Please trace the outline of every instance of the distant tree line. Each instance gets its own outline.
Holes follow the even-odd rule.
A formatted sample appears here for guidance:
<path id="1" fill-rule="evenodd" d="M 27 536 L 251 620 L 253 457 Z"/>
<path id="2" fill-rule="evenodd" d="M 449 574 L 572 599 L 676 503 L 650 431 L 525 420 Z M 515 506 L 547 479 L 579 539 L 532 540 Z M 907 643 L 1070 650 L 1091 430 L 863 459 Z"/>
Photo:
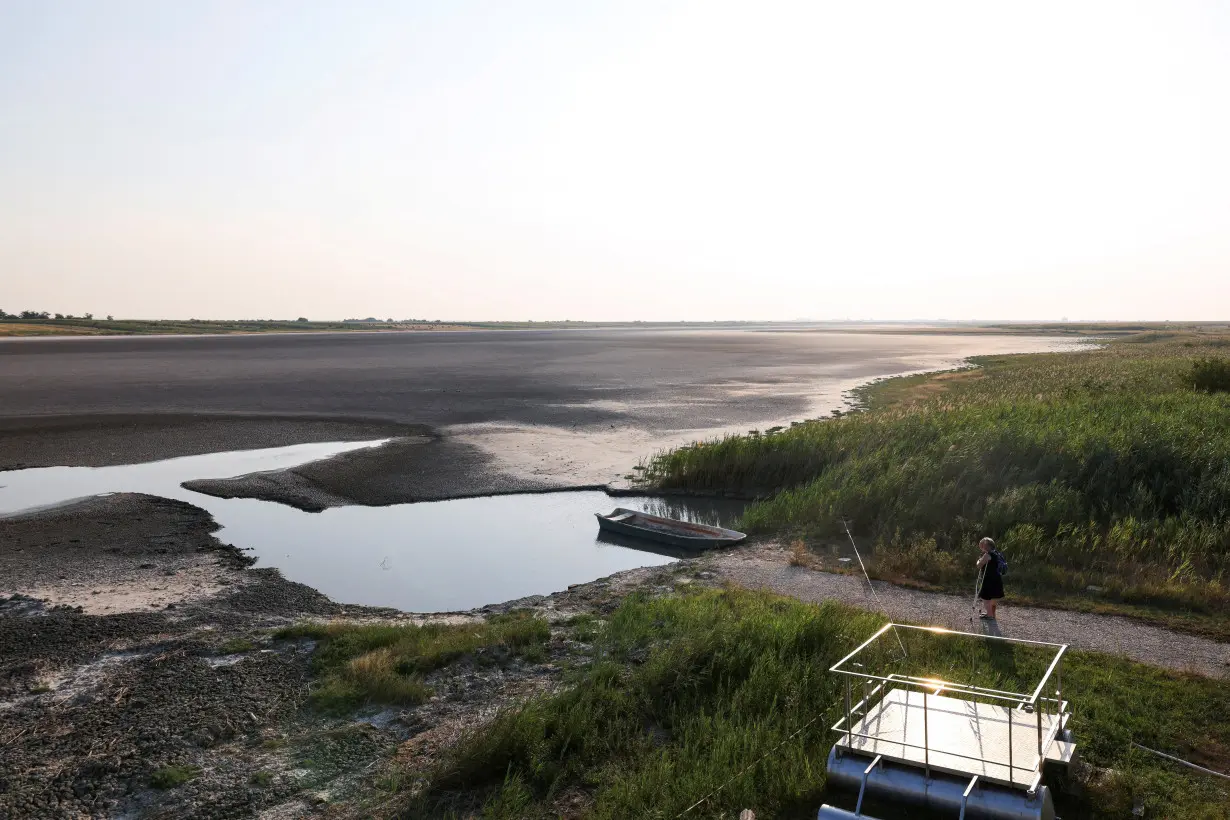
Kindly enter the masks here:
<path id="1" fill-rule="evenodd" d="M 424 324 L 437 324 L 442 323 L 440 319 L 429 320 L 427 319 L 416 319 L 412 318 L 399 320 L 392 318 L 381 319 L 371 316 L 364 318 L 349 318 L 342 320 L 344 323 L 359 324 L 381 323 Z M 300 321 L 306 321 L 301 319 Z"/>
<path id="2" fill-rule="evenodd" d="M 45 311 L 39 311 L 25 310 L 11 314 L 0 308 L 0 321 L 63 320 L 74 320 L 78 319 L 93 320 L 93 313 L 86 313 L 79 317 L 71 314 L 52 313 Z M 108 316 L 108 321 L 113 317 Z"/>
<path id="3" fill-rule="evenodd" d="M 24 310 L 16 313 L 9 313 L 0 308 L 0 321 L 33 321 L 78 320 L 92 321 L 96 317 L 91 313 L 86 313 L 80 316 L 71 314 L 53 313 L 45 311 Z M 373 316 L 361 319 L 345 319 L 342 323 L 386 323 L 391 324 L 399 322 L 411 324 L 422 323 L 440 324 L 442 320 L 412 319 L 396 320 L 392 318 L 380 319 Z M 253 321 L 267 323 L 282 323 L 290 320 L 266 319 L 238 321 Z M 193 318 L 187 321 L 191 324 L 217 322 L 221 320 L 200 320 Z M 309 323 L 309 319 L 305 317 L 298 317 L 294 322 L 301 323 Z M 113 316 L 107 315 L 106 321 L 114 321 Z M 165 322 L 174 320 L 161 320 Z"/>

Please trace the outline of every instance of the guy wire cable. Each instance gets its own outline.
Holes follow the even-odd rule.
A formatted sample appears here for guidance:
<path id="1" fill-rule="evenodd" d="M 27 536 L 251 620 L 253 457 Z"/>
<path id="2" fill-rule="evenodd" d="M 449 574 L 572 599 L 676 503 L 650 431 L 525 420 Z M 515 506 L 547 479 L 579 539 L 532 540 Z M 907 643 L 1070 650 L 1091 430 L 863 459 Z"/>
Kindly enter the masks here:
<path id="1" fill-rule="evenodd" d="M 880 609 L 886 616 L 888 614 L 886 609 L 878 597 L 870 578 L 867 572 L 859 551 L 851 533 L 846 519 L 842 517 L 841 521 L 854 550 L 872 595 Z M 904 657 L 908 657 L 908 653 L 898 631 L 894 624 L 893 631 L 898 641 Z"/>

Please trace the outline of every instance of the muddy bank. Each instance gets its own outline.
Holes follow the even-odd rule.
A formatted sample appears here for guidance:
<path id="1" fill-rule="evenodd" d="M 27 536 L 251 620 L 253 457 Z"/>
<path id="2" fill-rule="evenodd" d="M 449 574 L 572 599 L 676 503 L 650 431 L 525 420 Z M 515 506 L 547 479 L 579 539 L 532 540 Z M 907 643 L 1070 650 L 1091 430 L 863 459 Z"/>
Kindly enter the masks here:
<path id="1" fill-rule="evenodd" d="M 555 331 L 82 339 L 0 341 L 0 470 L 28 466 L 96 466 L 315 441 L 365 440 L 440 432 L 496 456 L 499 472 L 548 482 L 603 483 L 655 449 L 688 438 L 778 424 L 822 414 L 843 403 L 843 391 L 870 379 L 926 369 L 954 367 L 969 355 L 1052 349 L 1070 342 L 1044 337 L 846 333 L 798 333 L 761 330 L 590 330 Z"/>
<path id="2" fill-rule="evenodd" d="M 282 503 L 307 511 L 318 511 L 331 507 L 355 504 L 379 506 L 462 497 L 575 488 L 573 484 L 494 470 L 494 457 L 476 446 L 451 437 L 419 436 L 395 439 L 382 446 L 347 453 L 282 471 L 257 473 L 228 479 L 191 480 L 182 485 L 189 490 L 221 498 L 253 498 Z"/>
<path id="3" fill-rule="evenodd" d="M 306 649 L 262 652 L 247 638 L 298 617 L 374 613 L 342 606 L 269 570 L 247 570 L 243 556 L 212 538 L 216 526 L 207 514 L 187 504 L 145 496 L 119 495 L 0 521 L 0 801 L 0 818 L 157 817 L 246 817 L 301 790 L 292 780 L 273 775 L 255 789 L 252 776 L 270 763 L 260 744 L 295 730 L 309 673 Z M 190 784 L 162 791 L 150 785 L 173 766 L 193 774 Z M 255 650 L 240 659 L 229 654 L 237 649 Z"/>
<path id="4" fill-rule="evenodd" d="M 206 598 L 224 589 L 234 568 L 245 565 L 241 555 L 220 545 L 211 535 L 218 528 L 207 512 L 183 502 L 137 495 L 117 495 L 85 500 L 39 513 L 0 519 L 0 591 L 16 592 L 45 601 L 48 606 L 75 607 L 89 614 L 139 611 Z"/>
<path id="5" fill-rule="evenodd" d="M 113 415 L 77 415 L 0 418 L 0 471 L 37 467 L 62 466 L 100 467 L 243 449 L 254 449 L 330 441 L 367 441 L 400 436 L 422 436 L 431 432 L 424 425 L 355 418 L 345 419 L 303 416 L 255 416 L 239 414 L 140 413 Z"/>
<path id="6" fill-rule="evenodd" d="M 5 344 L 0 361 L 0 470 L 40 466 L 97 466 L 143 462 L 188 455 L 314 442 L 402 439 L 379 450 L 351 455 L 277 474 L 191 483 L 189 488 L 215 496 L 270 499 L 311 511 L 344 504 L 383 505 L 511 492 L 626 485 L 636 463 L 657 451 L 707 437 L 814 418 L 844 405 L 846 392 L 866 380 L 908 372 L 957 366 L 969 355 L 1052 349 L 1070 342 L 1043 337 L 711 330 L 589 330 L 466 333 L 26 340 Z"/>
<path id="7" fill-rule="evenodd" d="M 564 592 L 452 615 L 422 616 L 335 603 L 309 587 L 286 581 L 274 570 L 249 568 L 241 553 L 214 540 L 216 526 L 206 513 L 188 504 L 140 495 L 114 495 L 0 521 L 0 820 L 95 817 L 105 818 L 367 817 L 379 791 L 372 785 L 393 757 L 424 767 L 466 729 L 503 707 L 556 685 L 578 646 L 558 623 L 540 661 L 475 662 L 466 657 L 428 677 L 432 700 L 410 709 L 368 709 L 352 715 L 329 716 L 304 707 L 312 678 L 311 641 L 275 641 L 273 630 L 303 619 L 336 619 L 405 623 L 462 622 L 529 605 L 560 623 L 573 611 L 612 610 L 620 597 L 659 570 L 638 571 Z"/>

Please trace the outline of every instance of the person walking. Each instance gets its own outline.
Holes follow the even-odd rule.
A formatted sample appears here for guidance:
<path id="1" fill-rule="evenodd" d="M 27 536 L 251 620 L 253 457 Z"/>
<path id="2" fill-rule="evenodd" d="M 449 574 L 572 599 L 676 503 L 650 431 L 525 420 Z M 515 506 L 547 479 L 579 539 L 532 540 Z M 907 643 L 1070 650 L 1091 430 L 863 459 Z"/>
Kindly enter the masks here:
<path id="1" fill-rule="evenodd" d="M 976 597 L 982 602 L 985 612 L 979 615 L 981 619 L 995 620 L 998 601 L 1004 597 L 1003 576 L 1007 568 L 1007 563 L 1002 554 L 995 546 L 993 539 L 984 536 L 978 544 L 981 553 L 976 565 L 981 574 L 982 580 Z"/>

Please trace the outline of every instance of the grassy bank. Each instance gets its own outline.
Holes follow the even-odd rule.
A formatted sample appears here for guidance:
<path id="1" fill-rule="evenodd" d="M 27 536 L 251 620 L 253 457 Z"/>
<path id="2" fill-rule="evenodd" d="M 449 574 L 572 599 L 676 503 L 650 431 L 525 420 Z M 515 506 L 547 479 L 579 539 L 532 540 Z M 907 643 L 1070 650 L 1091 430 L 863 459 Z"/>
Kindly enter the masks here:
<path id="1" fill-rule="evenodd" d="M 975 370 L 882 382 L 863 391 L 867 410 L 836 419 L 802 424 L 768 435 L 734 436 L 662 454 L 648 465 L 647 480 L 662 488 L 746 493 L 766 499 L 748 509 L 743 525 L 753 533 L 793 534 L 807 539 L 844 538 L 843 517 L 876 547 L 875 571 L 885 577 L 964 590 L 970 586 L 972 546 L 982 534 L 995 537 L 1010 562 L 1009 591 L 1039 600 L 1085 606 L 1115 606 L 1222 636 L 1230 635 L 1230 434 L 1230 393 L 1194 390 L 1189 379 L 1205 363 L 1230 356 L 1230 336 L 1150 333 L 1117 340 L 1096 351 L 982 358 Z"/>
<path id="2" fill-rule="evenodd" d="M 814 606 L 765 593 L 713 590 L 654 599 L 636 596 L 627 600 L 597 632 L 590 659 L 575 672 L 571 687 L 505 713 L 452 749 L 411 795 L 392 795 L 403 817 L 515 817 L 674 818 L 704 797 L 713 795 L 688 816 L 733 818 L 742 808 L 753 808 L 761 818 L 812 816 L 825 795 L 824 762 L 834 737 L 827 730 L 837 718 L 842 682 L 825 670 L 879 626 L 881 617 L 837 604 Z M 1225 783 L 1129 750 L 1129 740 L 1224 768 L 1230 756 L 1230 725 L 1217 718 L 1230 708 L 1230 692 L 1221 682 L 1183 676 L 1105 656 L 1074 651 L 1064 664 L 1064 693 L 1075 703 L 1074 728 L 1093 775 L 1060 800 L 1064 817 L 1123 818 L 1140 801 L 1151 818 L 1230 818 Z M 988 654 L 983 644 L 945 641 L 924 635 L 908 638 L 910 657 L 899 670 L 1011 689 L 1038 677 L 1042 654 L 1021 648 Z"/>
<path id="3" fill-rule="evenodd" d="M 433 693 L 422 677 L 467 654 L 482 662 L 497 663 L 506 657 L 517 656 L 540 661 L 550 630 L 545 621 L 522 613 L 494 616 L 482 623 L 417 625 L 329 623 L 303 623 L 281 629 L 273 635 L 277 640 L 311 639 L 320 642 L 312 661 L 318 681 L 310 694 L 311 703 L 325 711 L 342 712 L 367 704 L 402 706 L 416 705 L 429 699 Z"/>

